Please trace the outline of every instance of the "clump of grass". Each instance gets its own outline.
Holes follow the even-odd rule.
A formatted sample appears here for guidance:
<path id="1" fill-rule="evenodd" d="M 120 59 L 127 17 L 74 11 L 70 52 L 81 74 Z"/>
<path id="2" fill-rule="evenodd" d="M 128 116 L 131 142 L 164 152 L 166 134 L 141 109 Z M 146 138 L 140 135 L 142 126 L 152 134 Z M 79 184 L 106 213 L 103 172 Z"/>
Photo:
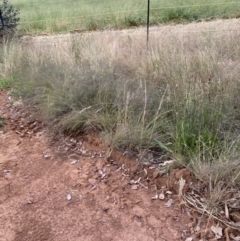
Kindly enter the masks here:
<path id="1" fill-rule="evenodd" d="M 10 89 L 12 85 L 11 81 L 13 81 L 9 78 L 2 78 L 4 79 L 0 79 L 0 89 Z"/>
<path id="2" fill-rule="evenodd" d="M 239 226 L 230 219 L 229 216 L 233 210 L 231 207 L 238 205 L 239 201 L 240 174 L 239 165 L 239 138 L 237 138 L 233 141 L 225 141 L 221 148 L 215 148 L 214 152 L 218 154 L 211 157 L 212 150 L 206 147 L 204 150 L 200 151 L 198 155 L 194 155 L 187 166 L 196 176 L 201 182 L 198 188 L 192 190 L 191 195 L 190 193 L 186 194 L 183 198 L 187 203 L 194 207 L 200 212 L 206 214 L 229 227 L 239 230 Z"/>
<path id="3" fill-rule="evenodd" d="M 0 115 L 0 127 L 4 126 L 6 123 L 5 122 L 1 117 Z"/>

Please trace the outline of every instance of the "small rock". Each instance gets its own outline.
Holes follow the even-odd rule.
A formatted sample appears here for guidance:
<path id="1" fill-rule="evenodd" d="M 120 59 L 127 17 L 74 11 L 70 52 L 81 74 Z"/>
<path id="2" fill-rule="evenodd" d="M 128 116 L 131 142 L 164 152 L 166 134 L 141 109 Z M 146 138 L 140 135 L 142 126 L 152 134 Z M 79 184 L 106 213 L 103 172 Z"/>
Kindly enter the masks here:
<path id="1" fill-rule="evenodd" d="M 164 200 L 165 198 L 165 197 L 164 193 L 160 193 L 162 194 L 159 194 L 159 199 Z"/>
<path id="2" fill-rule="evenodd" d="M 138 185 L 134 185 L 130 187 L 132 188 L 130 189 L 137 190 L 139 186 Z"/>
<path id="3" fill-rule="evenodd" d="M 77 163 L 79 161 L 77 160 L 72 160 L 71 165 L 72 163 L 72 165 Z"/>
<path id="4" fill-rule="evenodd" d="M 44 157 L 46 159 L 48 159 L 52 156 L 49 154 L 45 154 Z"/>
<path id="5" fill-rule="evenodd" d="M 156 195 L 151 198 L 153 200 L 157 200 L 158 199 L 158 195 Z"/>
<path id="6" fill-rule="evenodd" d="M 70 201 L 72 198 L 71 194 L 68 194 L 67 196 L 67 200 Z"/>

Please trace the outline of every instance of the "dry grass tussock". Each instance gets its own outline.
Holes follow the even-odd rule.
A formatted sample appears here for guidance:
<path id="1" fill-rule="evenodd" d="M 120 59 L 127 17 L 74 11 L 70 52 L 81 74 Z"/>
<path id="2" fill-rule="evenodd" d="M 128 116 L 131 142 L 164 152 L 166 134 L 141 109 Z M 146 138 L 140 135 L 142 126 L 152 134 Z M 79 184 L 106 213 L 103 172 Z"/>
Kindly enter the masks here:
<path id="1" fill-rule="evenodd" d="M 147 52 L 145 38 L 141 33 L 131 35 L 128 31 L 72 35 L 62 38 L 44 39 L 33 41 L 26 40 L 8 45 L 3 48 L 3 57 L 1 63 L 1 73 L 2 79 L 10 79 L 13 93 L 23 96 L 28 99 L 39 108 L 43 118 L 57 131 L 78 132 L 95 131 L 111 146 L 124 149 L 130 149 L 140 153 L 143 149 L 162 150 L 166 158 L 173 158 L 181 164 L 192 170 L 205 185 L 203 202 L 204 210 L 217 215 L 225 205 L 240 198 L 235 195 L 240 186 L 239 136 L 240 132 L 239 120 L 240 116 L 240 83 L 239 79 L 240 69 L 240 48 L 239 41 L 240 33 L 236 31 L 208 32 L 187 33 L 183 31 L 165 31 L 153 32 L 149 48 Z"/>

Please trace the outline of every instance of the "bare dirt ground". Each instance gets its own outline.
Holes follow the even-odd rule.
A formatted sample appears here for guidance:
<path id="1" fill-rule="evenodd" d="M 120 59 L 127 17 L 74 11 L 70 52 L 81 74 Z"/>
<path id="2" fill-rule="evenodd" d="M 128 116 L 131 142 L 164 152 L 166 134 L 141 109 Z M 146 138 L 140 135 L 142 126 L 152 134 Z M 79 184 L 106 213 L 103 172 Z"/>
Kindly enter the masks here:
<path id="1" fill-rule="evenodd" d="M 154 166 L 146 166 L 144 171 L 151 173 L 148 182 L 138 182 L 139 174 L 135 161 L 129 161 L 130 165 L 124 164 L 124 157 L 116 154 L 115 157 L 106 158 L 106 149 L 98 140 L 91 137 L 83 137 L 79 139 L 58 137 L 59 139 L 50 137 L 44 127 L 16 102 L 11 102 L 5 92 L 0 92 L 0 110 L 6 121 L 6 125 L 0 128 L 0 241 L 41 241 L 46 240 L 50 241 L 105 240 L 136 240 L 140 241 L 161 240 L 185 240 L 189 234 L 189 228 L 192 221 L 187 214 L 187 209 L 182 209 L 174 195 L 167 194 L 164 200 L 153 200 L 152 197 L 162 192 L 172 191 L 163 178 L 161 182 L 154 182 Z M 173 200 L 173 204 L 168 208 L 166 204 L 168 200 Z"/>

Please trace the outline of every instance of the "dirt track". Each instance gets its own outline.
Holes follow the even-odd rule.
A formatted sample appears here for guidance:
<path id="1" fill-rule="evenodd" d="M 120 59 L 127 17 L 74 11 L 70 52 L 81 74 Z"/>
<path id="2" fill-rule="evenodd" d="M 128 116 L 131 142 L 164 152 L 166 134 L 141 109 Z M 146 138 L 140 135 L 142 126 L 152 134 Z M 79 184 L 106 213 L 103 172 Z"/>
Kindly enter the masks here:
<path id="1" fill-rule="evenodd" d="M 150 181 L 148 190 L 139 184 L 136 191 L 130 183 L 131 179 L 136 181 L 139 177 L 137 173 L 117 162 L 119 160 L 107 160 L 105 156 L 106 149 L 94 139 L 94 145 L 85 140 L 63 139 L 53 141 L 46 133 L 45 129 L 20 107 L 8 104 L 8 98 L 4 92 L 0 92 L 0 109 L 7 121 L 7 125 L 0 127 L 0 241 L 41 241 L 46 240 L 50 241 L 107 240 L 145 241 L 156 240 L 182 240 L 181 236 L 185 234 L 191 220 L 180 208 L 177 201 L 168 209 L 165 205 L 168 199 L 162 200 L 150 199 L 162 190 L 156 190 L 156 185 Z M 169 197 L 174 199 L 174 194 Z M 149 167 L 145 168 L 150 171 Z"/>
<path id="2" fill-rule="evenodd" d="M 225 36 L 231 35 L 239 31 L 240 19 L 218 19 L 218 20 L 195 22 L 186 24 L 168 25 L 163 25 L 150 27 L 149 36 L 149 40 L 150 42 L 156 38 L 160 41 L 167 41 L 173 38 L 178 38 L 183 39 L 186 37 L 198 37 L 207 36 L 216 38 L 217 37 L 222 38 Z M 134 38 L 145 41 L 146 37 L 146 27 L 139 27 L 137 28 L 118 30 L 93 31 L 87 32 L 79 32 L 77 31 L 70 34 L 63 34 L 36 36 L 26 36 L 22 39 L 26 44 L 29 43 L 42 48 L 46 47 L 47 48 L 54 46 L 55 47 L 63 47 L 72 40 L 73 37 L 89 36 L 93 36 L 103 38 L 114 38 L 114 40 Z"/>

